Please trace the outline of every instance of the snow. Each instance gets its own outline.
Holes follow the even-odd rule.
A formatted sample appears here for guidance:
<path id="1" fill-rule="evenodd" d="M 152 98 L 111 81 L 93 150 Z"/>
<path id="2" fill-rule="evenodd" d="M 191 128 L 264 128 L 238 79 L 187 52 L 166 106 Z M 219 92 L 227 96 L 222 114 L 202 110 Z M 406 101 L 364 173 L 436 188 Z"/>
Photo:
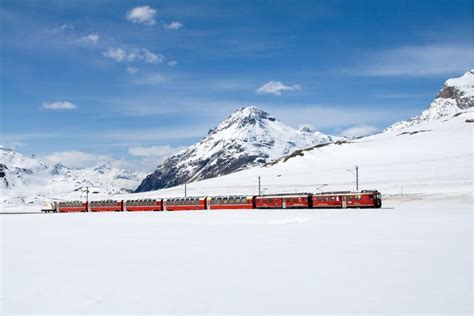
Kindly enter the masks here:
<path id="1" fill-rule="evenodd" d="M 452 116 L 474 106 L 474 69 L 467 72 L 462 77 L 448 79 L 445 83 L 438 96 L 430 105 L 430 106 L 419 115 L 414 116 L 408 120 L 395 123 L 386 129 L 386 131 L 394 130 L 398 130 L 425 122 L 436 120 L 446 117 Z"/>
<path id="2" fill-rule="evenodd" d="M 374 313 L 382 314 L 421 313 L 472 313 L 472 208 L 464 208 L 455 203 L 448 208 L 423 203 L 414 208 L 411 203 L 387 203 L 387 208 L 376 210 L 305 210 L 225 211 L 55 214 L 0 215 L 2 246 L 2 291 L 0 295 L 0 314 L 32 313 L 36 314 L 173 313 Z"/>
<path id="3" fill-rule="evenodd" d="M 337 139 L 332 136 L 328 136 L 320 132 L 314 132 L 308 129 L 297 130 L 285 124 L 261 109 L 254 106 L 240 107 L 214 129 L 210 130 L 208 135 L 199 142 L 172 156 L 160 164 L 153 174 L 149 175 L 143 182 L 137 191 L 147 191 L 154 189 L 172 186 L 186 182 L 211 178 L 217 175 L 227 174 L 253 166 L 269 162 L 293 151 L 322 143 L 328 143 Z"/>
<path id="4" fill-rule="evenodd" d="M 88 185 L 91 194 L 113 194 L 129 192 L 136 188 L 146 173 L 132 172 L 112 167 L 110 163 L 104 163 L 93 168 L 73 169 L 60 164 L 50 164 L 37 157 L 29 157 L 4 146 L 0 146 L 0 171 L 4 173 L 0 178 L 0 207 L 2 211 L 20 207 L 31 204 L 39 208 L 45 199 L 61 200 L 66 199 L 80 199 L 84 197 L 83 189 Z"/>
<path id="5" fill-rule="evenodd" d="M 261 176 L 263 193 L 354 190 L 354 166 L 359 166 L 360 189 L 377 189 L 382 192 L 384 208 L 368 210 L 276 210 L 43 214 L 0 214 L 1 261 L 0 314 L 32 313 L 36 314 L 201 313 L 356 313 L 399 314 L 404 313 L 473 314 L 472 261 L 474 162 L 473 156 L 474 108 L 457 109 L 445 99 L 438 106 L 427 109 L 434 115 L 367 137 L 314 146 L 266 165 L 211 179 L 187 183 L 187 195 L 257 194 L 257 178 Z M 26 196 L 10 195 L 7 203 L 1 204 L 4 213 L 39 211 L 35 203 L 26 206 L 22 204 L 34 191 L 36 200 L 50 188 L 62 188 L 60 198 L 73 200 L 81 196 L 80 191 L 71 192 L 72 185 L 83 184 L 83 178 L 99 179 L 101 188 L 114 181 L 116 174 L 107 166 L 80 172 L 82 176 L 72 177 L 73 171 L 63 166 L 49 166 L 38 160 L 31 160 L 0 146 L 4 164 L 10 164 L 15 172 L 3 177 L 24 190 Z M 92 200 L 109 198 L 124 199 L 183 196 L 183 185 L 172 188 L 135 194 L 116 194 L 106 189 L 90 196 Z M 270 136 L 278 138 L 289 134 L 285 127 L 275 125 Z M 265 141 L 267 134 L 254 132 L 257 143 Z M 235 136 L 225 128 L 224 136 Z M 309 130 L 294 131 L 311 135 Z"/>
<path id="6" fill-rule="evenodd" d="M 454 87 L 461 91 L 465 92 L 465 96 L 467 96 L 474 97 L 474 69 L 472 69 L 464 74 L 464 75 L 458 78 L 453 78 L 449 79 L 445 82 L 445 86 Z"/>
<path id="7" fill-rule="evenodd" d="M 471 109 L 456 116 L 438 120 L 423 122 L 417 125 L 400 130 L 395 130 L 353 140 L 331 144 L 301 152 L 304 156 L 297 156 L 287 159 L 283 158 L 278 163 L 265 167 L 256 167 L 229 175 L 186 184 L 188 196 L 239 194 L 258 194 L 257 178 L 261 177 L 263 193 L 303 192 L 330 191 L 355 190 L 354 167 L 359 165 L 359 189 L 376 189 L 382 192 L 384 199 L 399 200 L 407 198 L 435 201 L 452 200 L 462 201 L 468 205 L 474 202 L 473 193 L 474 177 L 472 140 L 474 129 L 474 124 L 465 122 L 474 119 L 474 111 Z M 172 188 L 135 194 L 118 195 L 114 197 L 122 199 L 133 199 L 143 197 L 175 197 L 184 195 L 184 185 Z"/>

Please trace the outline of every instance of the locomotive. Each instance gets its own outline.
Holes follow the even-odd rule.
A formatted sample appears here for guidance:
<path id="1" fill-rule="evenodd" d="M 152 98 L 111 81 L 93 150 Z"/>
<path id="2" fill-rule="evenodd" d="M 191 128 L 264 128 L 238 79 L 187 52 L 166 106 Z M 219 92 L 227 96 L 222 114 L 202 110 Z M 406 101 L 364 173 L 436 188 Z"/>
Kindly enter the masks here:
<path id="1" fill-rule="evenodd" d="M 359 192 L 342 191 L 338 192 L 306 193 L 289 193 L 269 195 L 238 195 L 216 196 L 207 196 L 172 198 L 152 198 L 128 200 L 106 200 L 85 202 L 79 201 L 46 202 L 42 210 L 44 212 L 58 212 L 62 213 L 77 212 L 98 212 L 173 211 L 214 210 L 233 210 L 237 209 L 241 210 L 264 209 L 295 209 L 372 208 L 381 208 L 382 204 L 382 197 L 380 192 L 376 190 L 364 190 Z"/>

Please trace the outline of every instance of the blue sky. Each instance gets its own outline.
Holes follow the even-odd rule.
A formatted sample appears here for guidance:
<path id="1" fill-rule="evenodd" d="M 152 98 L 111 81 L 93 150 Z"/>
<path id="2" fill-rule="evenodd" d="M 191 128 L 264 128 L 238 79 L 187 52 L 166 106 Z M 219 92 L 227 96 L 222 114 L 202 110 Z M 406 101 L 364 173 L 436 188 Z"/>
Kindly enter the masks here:
<path id="1" fill-rule="evenodd" d="M 1 142 L 22 152 L 37 154 L 51 161 L 62 161 L 77 168 L 112 159 L 118 166 L 140 169 L 151 167 L 178 148 L 195 143 L 239 106 L 258 105 L 294 127 L 309 125 L 326 133 L 339 134 L 357 126 L 360 130 L 375 131 L 420 112 L 431 102 L 447 78 L 461 75 L 473 66 L 473 1 L 443 1 L 209 1 L 4 1 L 0 3 L 1 69 Z"/>

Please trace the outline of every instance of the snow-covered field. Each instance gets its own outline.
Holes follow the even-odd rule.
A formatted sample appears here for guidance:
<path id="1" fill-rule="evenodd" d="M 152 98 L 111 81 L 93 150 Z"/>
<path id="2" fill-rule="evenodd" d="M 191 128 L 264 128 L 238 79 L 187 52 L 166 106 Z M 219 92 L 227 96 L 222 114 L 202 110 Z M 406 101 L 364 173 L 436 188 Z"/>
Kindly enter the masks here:
<path id="1" fill-rule="evenodd" d="M 459 206 L 435 207 L 422 203 L 392 203 L 380 210 L 299 210 L 111 213 L 1 215 L 1 314 L 32 313 L 36 314 L 65 313 L 229 313 L 437 313 L 441 314 L 472 313 L 472 253 L 473 209 Z"/>

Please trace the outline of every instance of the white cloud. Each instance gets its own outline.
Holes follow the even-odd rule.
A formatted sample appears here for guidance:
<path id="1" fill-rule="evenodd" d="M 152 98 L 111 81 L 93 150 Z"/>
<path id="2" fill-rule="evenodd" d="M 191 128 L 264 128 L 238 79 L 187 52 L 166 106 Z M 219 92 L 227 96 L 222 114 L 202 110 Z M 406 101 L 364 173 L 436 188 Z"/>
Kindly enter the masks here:
<path id="1" fill-rule="evenodd" d="M 177 65 L 177 61 L 175 60 L 171 60 L 173 61 L 169 61 L 167 64 L 170 66 L 176 66 Z"/>
<path id="2" fill-rule="evenodd" d="M 114 159 L 109 155 L 102 155 L 90 154 L 79 151 L 66 151 L 60 152 L 53 153 L 45 157 L 46 160 L 51 163 L 60 163 L 68 167 L 73 168 L 81 168 L 92 167 L 106 162 L 110 162 Z"/>
<path id="3" fill-rule="evenodd" d="M 350 137 L 357 137 L 370 135 L 375 133 L 379 131 L 379 129 L 373 126 L 365 125 L 359 125 L 344 130 L 339 133 L 339 136 Z"/>
<path id="4" fill-rule="evenodd" d="M 84 42 L 88 42 L 94 44 L 96 44 L 98 41 L 100 37 L 99 36 L 97 33 L 92 33 L 85 36 L 80 39 Z"/>
<path id="5" fill-rule="evenodd" d="M 154 53 L 145 48 L 141 48 L 143 49 L 135 49 L 130 52 L 127 56 L 127 60 L 131 62 L 136 61 L 143 61 L 147 63 L 160 63 L 164 61 L 164 55 Z"/>
<path id="6" fill-rule="evenodd" d="M 122 62 L 126 57 L 126 54 L 124 50 L 120 48 L 115 48 L 117 49 L 111 48 L 106 51 L 103 54 L 105 57 L 113 59 L 118 62 Z"/>
<path id="7" fill-rule="evenodd" d="M 56 101 L 54 102 L 45 102 L 42 104 L 42 108 L 52 110 L 72 110 L 77 108 L 78 107 L 74 104 L 70 102 L 66 101 Z"/>
<path id="8" fill-rule="evenodd" d="M 72 31 L 75 29 L 74 25 L 70 24 L 63 24 L 61 26 L 49 29 L 47 29 L 48 32 L 53 33 L 58 33 Z"/>
<path id="9" fill-rule="evenodd" d="M 137 73 L 140 70 L 136 67 L 132 66 L 127 66 L 126 70 L 127 70 L 128 73 L 133 74 Z"/>
<path id="10" fill-rule="evenodd" d="M 424 46 L 405 46 L 383 51 L 377 52 L 369 56 L 364 64 L 358 66 L 349 71 L 357 75 L 380 76 L 420 76 L 443 75 L 451 75 L 457 73 L 462 73 L 471 68 L 473 59 L 474 49 L 472 45 L 433 44 Z"/>
<path id="11" fill-rule="evenodd" d="M 155 16 L 157 11 L 149 6 L 147 4 L 146 6 L 142 6 L 136 7 L 128 11 L 126 17 L 127 20 L 133 23 L 139 23 L 147 25 L 152 25 L 156 24 L 156 21 Z"/>
<path id="12" fill-rule="evenodd" d="M 286 90 L 290 91 L 295 90 L 300 90 L 300 86 L 296 84 L 289 86 L 284 85 L 282 82 L 278 81 L 270 81 L 258 88 L 256 91 L 259 94 L 268 94 L 281 95 L 281 92 Z"/>
<path id="13" fill-rule="evenodd" d="M 60 30 L 63 31 L 73 30 L 75 29 L 74 25 L 70 24 L 63 24 L 62 26 L 61 24 Z"/>
<path id="14" fill-rule="evenodd" d="M 154 53 L 149 50 L 145 48 L 139 49 L 134 49 L 128 52 L 124 49 L 120 48 L 110 48 L 102 54 L 106 57 L 113 59 L 118 62 L 126 61 L 131 62 L 142 61 L 146 63 L 150 63 L 154 64 L 163 62 L 165 58 L 163 54 L 158 53 Z"/>
<path id="15" fill-rule="evenodd" d="M 144 147 L 140 146 L 136 147 L 130 147 L 128 150 L 129 153 L 135 156 L 145 157 L 156 156 L 168 156 L 173 154 L 184 148 L 185 147 L 181 147 L 175 148 L 165 145 L 167 146 L 158 146 Z"/>
<path id="16" fill-rule="evenodd" d="M 182 23 L 178 21 L 173 21 L 175 22 L 172 22 L 168 24 L 164 24 L 164 28 L 167 30 L 175 30 L 179 29 L 183 27 L 183 25 Z"/>

